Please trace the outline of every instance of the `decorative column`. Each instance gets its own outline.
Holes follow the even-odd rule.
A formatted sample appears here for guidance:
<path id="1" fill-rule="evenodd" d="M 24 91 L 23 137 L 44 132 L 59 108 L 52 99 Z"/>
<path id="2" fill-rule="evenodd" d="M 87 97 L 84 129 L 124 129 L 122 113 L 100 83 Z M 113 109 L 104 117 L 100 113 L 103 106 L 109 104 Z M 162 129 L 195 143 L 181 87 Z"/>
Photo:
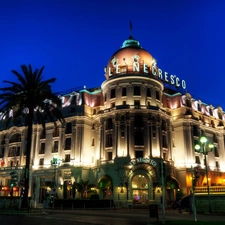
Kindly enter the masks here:
<path id="1" fill-rule="evenodd" d="M 130 157 L 130 120 L 127 120 L 126 123 L 127 133 L 126 131 L 127 135 L 126 133 L 127 145 L 127 156 Z"/>
<path id="2" fill-rule="evenodd" d="M 156 124 L 156 125 L 158 132 L 158 139 L 160 154 L 160 156 L 163 160 L 162 146 L 162 134 L 161 125 L 161 121 L 158 121 Z"/>
<path id="3" fill-rule="evenodd" d="M 148 127 L 147 131 L 148 133 L 147 137 L 148 135 L 148 140 L 149 152 L 148 153 L 150 154 L 147 154 L 151 157 L 149 158 L 152 158 L 152 124 L 150 118 L 149 118 L 148 122 L 147 120 Z"/>
<path id="4" fill-rule="evenodd" d="M 172 125 L 170 124 L 169 123 L 167 127 L 168 127 L 167 139 L 168 147 L 168 159 L 171 159 L 172 161 L 172 151 L 173 145 L 172 130 Z"/>
<path id="5" fill-rule="evenodd" d="M 116 158 L 118 157 L 118 142 L 119 134 L 118 136 L 119 131 L 118 133 L 119 129 L 119 122 L 116 118 L 115 123 L 116 128 L 115 131 L 115 144 Z"/>
<path id="6" fill-rule="evenodd" d="M 99 146 L 100 156 L 100 160 L 103 159 L 103 153 L 104 139 L 104 123 L 102 120 L 101 123 L 99 127 L 100 139 L 99 137 L 100 143 L 100 148 Z"/>
<path id="7" fill-rule="evenodd" d="M 76 145 L 77 141 L 76 132 L 76 124 L 74 123 L 72 123 L 72 129 L 71 144 L 71 160 L 72 158 L 75 163 L 76 157 L 76 153 L 75 155 L 77 147 Z"/>

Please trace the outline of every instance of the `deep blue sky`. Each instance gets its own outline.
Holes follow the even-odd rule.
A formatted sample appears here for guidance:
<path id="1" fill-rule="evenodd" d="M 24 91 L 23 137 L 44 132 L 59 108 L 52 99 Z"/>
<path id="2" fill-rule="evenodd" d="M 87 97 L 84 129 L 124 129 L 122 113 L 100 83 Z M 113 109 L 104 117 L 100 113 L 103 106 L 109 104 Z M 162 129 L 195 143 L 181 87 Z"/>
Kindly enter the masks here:
<path id="1" fill-rule="evenodd" d="M 100 86 L 105 79 L 104 74 L 104 69 L 113 53 L 119 49 L 124 41 L 129 35 L 129 24 L 132 19 L 133 37 L 139 41 L 143 48 L 149 51 L 157 61 L 159 67 L 171 74 L 175 74 L 186 81 L 188 91 L 194 96 L 199 97 L 203 102 L 212 103 L 216 108 L 219 104 L 225 109 L 224 93 L 225 81 L 224 63 L 225 57 L 225 0 L 129 0 L 95 0 L 0 0 L 0 61 L 1 69 L 0 86 L 3 86 L 2 79 L 13 80 L 13 75 L 10 71 L 14 69 L 20 71 L 20 64 L 30 64 L 35 68 L 39 68 L 44 65 L 45 69 L 43 74 L 46 79 L 56 77 L 56 82 L 53 86 L 53 91 L 62 91 L 79 86 L 85 85 L 89 88 Z"/>

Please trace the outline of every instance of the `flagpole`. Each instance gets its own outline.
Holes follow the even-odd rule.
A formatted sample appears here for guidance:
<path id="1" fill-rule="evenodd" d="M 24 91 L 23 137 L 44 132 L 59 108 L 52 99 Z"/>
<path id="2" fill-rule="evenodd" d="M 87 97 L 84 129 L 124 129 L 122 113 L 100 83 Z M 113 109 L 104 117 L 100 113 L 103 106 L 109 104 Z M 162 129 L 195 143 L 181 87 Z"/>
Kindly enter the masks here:
<path id="1" fill-rule="evenodd" d="M 132 21 L 130 19 L 130 34 L 132 37 Z"/>

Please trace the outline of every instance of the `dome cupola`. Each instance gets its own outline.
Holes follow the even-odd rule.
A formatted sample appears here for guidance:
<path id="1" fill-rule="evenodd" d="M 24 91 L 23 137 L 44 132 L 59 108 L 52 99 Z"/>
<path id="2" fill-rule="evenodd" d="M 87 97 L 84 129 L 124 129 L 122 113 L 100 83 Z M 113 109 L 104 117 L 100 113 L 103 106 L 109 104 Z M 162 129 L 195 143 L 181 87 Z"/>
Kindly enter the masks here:
<path id="1" fill-rule="evenodd" d="M 135 74 L 135 75 L 139 74 L 146 75 L 150 72 L 152 65 L 155 61 L 151 54 L 147 51 L 141 47 L 140 43 L 136 40 L 130 35 L 123 43 L 121 48 L 112 55 L 105 70 L 105 73 L 106 79 L 109 79 L 117 77 L 123 75 L 128 74 L 130 75 Z"/>

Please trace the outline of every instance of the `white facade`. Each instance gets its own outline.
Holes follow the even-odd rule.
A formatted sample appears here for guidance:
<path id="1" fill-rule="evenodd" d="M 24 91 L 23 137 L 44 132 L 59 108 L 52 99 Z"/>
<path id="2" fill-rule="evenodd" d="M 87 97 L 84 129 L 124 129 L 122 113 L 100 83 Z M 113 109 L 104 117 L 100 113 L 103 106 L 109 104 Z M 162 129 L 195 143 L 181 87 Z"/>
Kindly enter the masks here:
<path id="1" fill-rule="evenodd" d="M 154 59 L 146 50 L 142 49 L 138 42 L 131 37 L 123 43 L 123 48 L 113 54 L 106 68 L 106 79 L 98 90 L 85 89 L 62 95 L 63 106 L 62 110 L 67 124 L 59 124 L 56 129 L 53 123 L 46 123 L 46 136 L 43 136 L 41 125 L 34 124 L 33 131 L 32 157 L 30 194 L 37 202 L 42 203 L 45 198 L 47 192 L 56 193 L 59 198 L 74 198 L 81 197 L 79 193 L 73 196 L 72 186 L 74 182 L 88 181 L 88 183 L 96 185 L 95 191 L 99 194 L 101 199 L 105 198 L 112 199 L 116 202 L 140 204 L 147 204 L 151 202 L 159 203 L 162 192 L 162 181 L 160 167 L 161 162 L 165 162 L 165 198 L 168 205 L 175 200 L 177 193 L 187 194 L 191 190 L 193 175 L 190 168 L 197 166 L 199 167 L 200 176 L 196 184 L 196 193 L 206 193 L 206 184 L 204 158 L 204 154 L 195 152 L 194 145 L 201 135 L 205 135 L 215 146 L 212 152 L 207 153 L 207 161 L 210 190 L 216 194 L 225 192 L 225 156 L 224 145 L 225 141 L 224 122 L 224 114 L 222 109 L 207 105 L 198 100 L 193 99 L 189 93 L 184 94 L 164 87 L 164 83 L 167 79 L 165 73 L 162 80 L 160 69 L 156 67 Z M 11 177 L 10 172 L 15 171 L 19 181 L 14 188 L 14 195 L 19 196 L 23 183 L 23 169 L 25 165 L 26 128 L 22 123 L 5 130 L 2 122 L 0 133 L 1 144 L 0 149 L 1 164 L 0 173 L 0 196 L 9 196 Z M 184 81 L 176 80 L 175 85 L 185 86 Z M 58 159 L 56 166 L 51 163 L 54 156 Z"/>

